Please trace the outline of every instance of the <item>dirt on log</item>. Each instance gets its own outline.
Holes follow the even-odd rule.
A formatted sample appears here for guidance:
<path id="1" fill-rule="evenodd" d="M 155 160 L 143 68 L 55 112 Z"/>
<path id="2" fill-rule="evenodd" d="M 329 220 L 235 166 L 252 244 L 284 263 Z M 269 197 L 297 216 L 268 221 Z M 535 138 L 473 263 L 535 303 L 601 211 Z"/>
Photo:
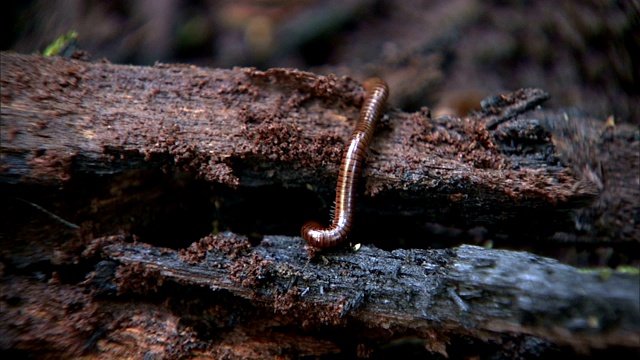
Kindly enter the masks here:
<path id="1" fill-rule="evenodd" d="M 632 169 L 637 169 L 638 130 L 607 123 L 577 123 L 573 114 L 539 109 L 548 95 L 540 89 L 523 89 L 483 100 L 482 110 L 465 118 L 431 116 L 428 107 L 412 114 L 389 108 L 376 133 L 362 178 L 357 221 L 352 240 L 366 243 L 359 249 L 309 255 L 299 236 L 264 236 L 268 233 L 291 235 L 315 212 L 327 214 L 343 149 L 363 101 L 364 90 L 355 80 L 282 69 L 208 69 L 185 65 L 128 66 L 8 53 L 1 53 L 0 184 L 7 214 L 2 222 L 2 338 L 0 345 L 6 353 L 38 357 L 121 356 L 176 358 L 207 356 L 237 358 L 321 356 L 390 356 L 396 349 L 416 349 L 455 358 L 491 354 L 496 358 L 617 350 L 622 354 L 637 354 L 640 329 L 637 272 L 584 271 L 529 253 L 466 246 L 433 250 L 380 250 L 409 245 L 402 230 L 413 225 L 461 240 L 459 234 L 515 244 L 530 239 L 615 245 L 611 258 L 621 264 L 634 264 L 638 247 L 638 191 Z M 212 230 L 245 226 L 263 221 L 285 225 L 243 231 L 249 238 L 231 233 L 208 235 Z M 237 200 L 238 195 L 258 202 L 241 202 L 236 213 L 217 216 Z M 420 247 L 430 247 L 431 239 L 418 235 Z M 268 215 L 260 220 L 250 216 L 255 211 Z M 576 145 L 577 134 L 586 140 Z"/>
<path id="2" fill-rule="evenodd" d="M 343 148 L 353 128 L 363 97 L 363 88 L 354 80 L 281 69 L 265 71 L 238 68 L 230 70 L 206 69 L 183 65 L 158 65 L 154 67 L 136 67 L 3 53 L 2 58 L 2 167 L 0 175 L 4 182 L 28 184 L 61 184 L 80 174 L 110 174 L 149 167 L 186 171 L 209 182 L 234 187 L 275 185 L 291 188 L 310 188 L 325 196 L 333 190 Z M 523 89 L 514 93 L 487 99 L 483 111 L 470 118 L 441 117 L 433 120 L 428 109 L 413 114 L 391 109 L 374 138 L 367 164 L 362 174 L 364 186 L 363 206 L 374 207 L 378 213 L 423 214 L 425 218 L 459 227 L 492 226 L 498 232 L 522 231 L 522 227 L 533 233 L 553 230 L 549 225 L 565 218 L 568 210 L 584 207 L 595 199 L 599 191 L 594 179 L 579 176 L 555 155 L 551 136 L 538 119 L 518 115 L 541 103 L 549 96 L 537 89 Z"/>

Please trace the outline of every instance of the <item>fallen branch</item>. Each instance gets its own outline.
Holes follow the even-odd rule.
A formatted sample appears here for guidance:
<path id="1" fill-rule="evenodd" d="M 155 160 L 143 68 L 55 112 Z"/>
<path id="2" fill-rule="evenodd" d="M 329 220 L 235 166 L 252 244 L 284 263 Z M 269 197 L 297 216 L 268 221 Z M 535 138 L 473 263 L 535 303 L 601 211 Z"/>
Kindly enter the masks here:
<path id="1" fill-rule="evenodd" d="M 138 67 L 6 53 L 2 53 L 1 163 L 0 181 L 25 184 L 61 184 L 81 174 L 112 174 L 140 168 L 161 168 L 175 171 L 186 170 L 196 177 L 231 187 L 269 185 L 304 188 L 309 186 L 330 199 L 344 145 L 350 134 L 363 97 L 362 87 L 353 80 L 277 68 L 262 73 L 253 69 L 207 69 L 181 65 L 158 65 L 154 67 Z M 538 89 L 524 89 L 485 106 L 485 112 L 467 119 L 447 117 L 432 119 L 427 108 L 414 114 L 391 110 L 374 138 L 368 163 L 363 172 L 365 190 L 364 205 L 376 208 L 377 213 L 420 215 L 427 221 L 440 222 L 459 227 L 490 226 L 507 233 L 526 225 L 529 233 L 550 232 L 553 224 L 567 217 L 567 210 L 583 207 L 593 201 L 598 192 L 597 182 L 579 177 L 556 159 L 550 133 L 543 128 L 538 120 L 517 116 L 543 101 L 547 95 Z M 493 131 L 486 130 L 487 122 L 510 120 Z"/>
<path id="2" fill-rule="evenodd" d="M 637 275 L 614 272 L 583 272 L 555 261 L 523 252 L 492 250 L 466 245 L 458 248 L 442 250 L 397 250 L 389 252 L 364 245 L 357 251 L 328 254 L 309 260 L 301 239 L 278 236 L 266 237 L 260 245 L 252 249 L 244 238 L 228 233 L 207 237 L 180 252 L 138 244 L 113 244 L 102 249 L 105 256 L 137 271 L 116 279 L 122 291 L 131 290 L 131 278 L 147 277 L 146 283 L 155 285 L 169 280 L 185 285 L 205 286 L 214 290 L 223 289 L 280 313 L 290 315 L 294 322 L 336 326 L 354 326 L 354 321 L 368 327 L 372 338 L 385 338 L 420 335 L 432 349 L 445 349 L 448 336 L 465 335 L 485 340 L 501 335 L 529 334 L 559 344 L 569 344 L 582 350 L 612 346 L 636 347 L 640 330 L 640 283 Z"/>

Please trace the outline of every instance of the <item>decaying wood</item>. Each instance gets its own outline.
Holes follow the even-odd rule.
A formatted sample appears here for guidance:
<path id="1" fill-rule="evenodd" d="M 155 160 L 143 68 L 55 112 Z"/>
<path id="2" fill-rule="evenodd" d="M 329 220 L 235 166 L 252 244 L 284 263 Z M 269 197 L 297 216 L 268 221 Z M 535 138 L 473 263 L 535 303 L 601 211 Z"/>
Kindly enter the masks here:
<path id="1" fill-rule="evenodd" d="M 397 337 L 419 334 L 432 349 L 445 349 L 449 334 L 462 334 L 487 340 L 500 334 L 531 334 L 562 345 L 568 343 L 583 350 L 611 346 L 636 346 L 640 332 L 640 285 L 637 274 L 582 272 L 552 260 L 521 252 L 491 250 L 466 245 L 458 248 L 439 250 L 397 250 L 389 252 L 364 245 L 357 251 L 329 254 L 309 260 L 300 239 L 278 236 L 266 237 L 258 247 L 249 248 L 246 239 L 227 233 L 205 238 L 181 252 L 147 246 L 143 244 L 116 244 L 102 249 L 107 257 L 129 267 L 140 266 L 136 274 L 146 274 L 151 285 L 170 280 L 184 284 L 200 285 L 216 290 L 222 289 L 304 322 L 337 325 L 355 321 L 390 337 Z M 129 280 L 124 276 L 119 282 L 126 285 Z"/>
<path id="2" fill-rule="evenodd" d="M 363 97 L 362 87 L 353 80 L 280 69 L 263 72 L 252 69 L 213 70 L 181 65 L 158 65 L 154 67 L 137 67 L 2 53 L 2 164 L 0 175 L 2 181 L 25 184 L 59 184 L 80 174 L 112 174 L 135 168 L 160 167 L 177 170 L 182 169 L 208 181 L 234 187 L 276 184 L 280 186 L 304 188 L 309 184 L 321 193 L 331 192 L 334 186 L 343 146 L 351 131 Z M 583 206 L 593 201 L 598 192 L 597 185 L 591 179 L 578 176 L 555 157 L 550 135 L 537 120 L 525 117 L 516 119 L 490 131 L 485 128 L 521 113 L 544 100 L 547 94 L 535 89 L 525 89 L 486 103 L 484 112 L 467 119 L 444 117 L 431 120 L 428 109 L 413 114 L 390 110 L 385 125 L 376 133 L 367 165 L 363 172 L 366 198 L 371 198 L 378 213 L 423 214 L 434 222 L 448 220 L 452 225 L 464 228 L 522 223 L 532 233 L 544 228 L 522 219 L 522 209 L 526 209 L 528 219 L 534 214 L 540 215 L 540 222 L 566 216 L 566 210 Z"/>
<path id="3" fill-rule="evenodd" d="M 527 343 L 537 343 L 531 355 L 566 346 L 585 353 L 604 348 L 624 349 L 629 355 L 640 350 L 637 337 L 640 333 L 639 284 L 638 274 L 603 271 L 582 271 L 532 254 L 467 246 L 438 250 L 405 250 L 385 251 L 365 245 L 354 251 L 330 253 L 308 259 L 302 239 L 271 235 L 255 248 L 242 236 L 226 233 L 207 237 L 182 251 L 124 242 L 122 235 L 98 239 L 83 254 L 91 259 L 99 251 L 104 258 L 85 281 L 78 285 L 63 284 L 55 275 L 46 283 L 19 276 L 11 276 L 1 284 L 3 299 L 1 346 L 42 356 L 77 357 L 83 354 L 90 357 L 156 356 L 171 358 L 207 356 L 237 358 L 320 356 L 339 352 L 364 356 L 396 341 L 413 341 L 435 353 L 460 353 L 455 344 L 462 338 L 468 348 L 476 341 L 513 346 L 515 352 L 501 354 L 505 358 L 526 354 Z"/>
<path id="4" fill-rule="evenodd" d="M 79 231 L 42 215 L 55 224 L 39 228 L 25 218 L 4 238 L 0 251 L 8 275 L 2 283 L 2 349 L 27 350 L 35 357 L 34 342 L 49 356 L 74 357 L 94 351 L 107 357 L 140 356 L 201 356 L 249 358 L 315 356 L 351 350 L 361 356 L 399 339 L 416 339 L 433 352 L 450 353 L 452 342 L 473 339 L 484 342 L 524 344 L 526 338 L 593 351 L 603 347 L 639 348 L 638 275 L 615 272 L 585 273 L 555 261 L 524 253 L 465 246 L 446 250 L 381 250 L 364 244 L 359 251 L 341 251 L 309 258 L 300 238 L 267 235 L 257 246 L 232 233 L 206 237 L 182 251 L 194 238 L 171 239 L 171 249 L 123 241 L 127 236 L 99 237 L 118 230 L 117 215 L 139 217 L 127 214 L 129 203 L 112 201 L 147 173 L 128 170 L 161 169 L 166 173 L 186 173 L 207 183 L 239 190 L 271 184 L 285 188 L 309 188 L 325 196 L 334 186 L 343 145 L 350 134 L 362 100 L 363 88 L 353 80 L 287 70 L 207 69 L 181 65 L 138 67 L 1 53 L 0 181 L 7 195 L 49 192 L 50 185 L 74 185 L 60 196 L 82 196 L 92 188 L 79 186 L 84 176 L 111 175 L 121 183 L 106 188 L 112 198 L 94 198 L 70 219 L 44 204 L 35 205 L 82 227 Z M 364 173 L 363 205 L 382 215 L 397 214 L 458 227 L 488 226 L 511 235 L 552 234 L 557 226 L 561 240 L 576 240 L 573 227 L 559 226 L 573 214 L 581 236 L 622 239 L 637 247 L 638 190 L 620 168 L 637 169 L 638 132 L 611 126 L 586 128 L 584 149 L 571 150 L 571 138 L 580 134 L 564 114 L 531 110 L 548 96 L 539 89 L 525 89 L 485 100 L 482 111 L 464 119 L 449 117 L 431 118 L 427 108 L 413 114 L 390 109 L 376 135 Z M 150 209 L 167 203 L 155 201 L 171 187 L 150 188 L 140 202 Z M 589 152 L 611 146 L 611 162 L 604 164 Z M 117 223 L 100 229 L 99 220 Z M 152 236 L 143 241 L 159 245 Z M 70 199 L 53 199 L 56 205 Z"/>

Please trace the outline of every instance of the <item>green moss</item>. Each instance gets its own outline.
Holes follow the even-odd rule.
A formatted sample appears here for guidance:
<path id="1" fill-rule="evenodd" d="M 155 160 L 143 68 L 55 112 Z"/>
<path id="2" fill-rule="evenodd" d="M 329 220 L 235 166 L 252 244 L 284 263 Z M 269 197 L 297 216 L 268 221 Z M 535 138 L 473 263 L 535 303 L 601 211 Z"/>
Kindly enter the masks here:
<path id="1" fill-rule="evenodd" d="M 43 55 L 48 56 L 53 56 L 58 55 L 63 52 L 65 48 L 76 40 L 78 36 L 77 32 L 72 30 L 54 40 L 43 52 Z"/>
<path id="2" fill-rule="evenodd" d="M 608 280 L 612 274 L 617 273 L 621 273 L 633 275 L 640 275 L 640 271 L 637 267 L 625 265 L 626 266 L 618 266 L 615 270 L 607 267 L 583 268 L 578 268 L 578 272 L 586 274 L 598 274 L 603 281 Z"/>

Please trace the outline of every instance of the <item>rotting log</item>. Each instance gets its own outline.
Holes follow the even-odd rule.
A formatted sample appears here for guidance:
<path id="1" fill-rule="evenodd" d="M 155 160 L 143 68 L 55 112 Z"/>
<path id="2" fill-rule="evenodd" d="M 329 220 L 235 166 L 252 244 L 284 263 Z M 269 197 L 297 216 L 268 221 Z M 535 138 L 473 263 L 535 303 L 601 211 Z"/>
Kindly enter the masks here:
<path id="1" fill-rule="evenodd" d="M 487 340 L 504 336 L 534 335 L 556 344 L 569 344 L 581 351 L 616 346 L 637 348 L 640 331 L 640 284 L 638 275 L 615 272 L 583 272 L 553 260 L 522 252 L 492 250 L 466 245 L 457 248 L 437 250 L 396 250 L 390 252 L 364 245 L 356 251 L 330 253 L 310 260 L 300 239 L 280 236 L 270 236 L 253 249 L 245 239 L 234 234 L 226 233 L 204 238 L 187 249 L 180 251 L 152 247 L 145 244 L 101 244 L 104 256 L 126 267 L 137 269 L 134 273 L 120 272 L 115 281 L 123 291 L 145 292 L 150 290 L 138 284 L 151 284 L 151 288 L 168 281 L 226 291 L 287 316 L 299 326 L 314 324 L 350 327 L 355 322 L 369 329 L 369 336 L 379 341 L 418 335 L 434 351 L 445 350 L 450 336 L 461 335 Z"/>
<path id="2" fill-rule="evenodd" d="M 582 353 L 614 348 L 621 354 L 640 353 L 639 274 L 610 271 L 583 271 L 529 253 L 486 249 L 474 246 L 435 250 L 405 250 L 385 251 L 366 245 L 355 251 L 329 253 L 309 259 L 301 239 L 272 235 L 253 248 L 245 237 L 227 233 L 206 237 L 181 252 L 140 243 L 127 243 L 122 235 L 95 239 L 82 255 L 89 260 L 99 253 L 103 258 L 82 284 L 64 284 L 56 273 L 46 282 L 25 276 L 10 275 L 1 284 L 2 348 L 43 357 L 147 357 L 152 355 L 167 358 L 202 357 L 249 358 L 315 356 L 340 353 L 364 356 L 379 353 L 385 345 L 405 340 L 445 355 L 477 354 L 479 344 L 496 344 L 501 358 L 546 354 L 568 354 L 566 347 Z"/>
<path id="3" fill-rule="evenodd" d="M 89 348 L 122 357 L 140 346 L 151 353 L 193 355 L 195 343 L 219 358 L 230 348 L 239 357 L 265 358 L 273 352 L 250 356 L 239 352 L 238 339 L 254 339 L 245 349 L 256 350 L 268 332 L 271 344 L 285 344 L 307 356 L 346 350 L 336 338 L 297 335 L 299 327 L 314 332 L 314 324 L 373 346 L 397 338 L 418 336 L 431 351 L 447 352 L 447 337 L 468 336 L 497 343 L 524 334 L 581 349 L 608 347 L 635 347 L 638 331 L 637 291 L 637 275 L 615 273 L 585 274 L 554 261 L 529 254 L 467 247 L 444 250 L 399 250 L 388 252 L 365 246 L 355 253 L 328 254 L 308 261 L 299 238 L 267 237 L 253 249 L 245 239 L 231 235 L 206 238 L 188 250 L 179 251 L 139 244 L 111 244 L 98 237 L 82 259 L 79 254 L 93 236 L 84 225 L 65 243 L 59 229 L 33 229 L 24 218 L 18 231 L 26 242 L 4 243 L 1 249 L 7 282 L 3 282 L 3 307 L 3 349 L 28 349 L 37 338 L 45 349 L 60 349 L 63 357 L 78 356 Z M 319 192 L 333 188 L 343 145 L 351 132 L 364 91 L 352 80 L 279 69 L 262 72 L 251 69 L 216 70 L 180 65 L 137 67 L 2 53 L 1 65 L 0 178 L 5 190 L 17 183 L 29 190 L 70 183 L 81 175 L 125 174 L 132 169 L 164 169 L 167 173 L 184 171 L 208 182 L 238 188 L 273 184 L 288 187 L 310 187 Z M 425 214 L 434 222 L 450 218 L 456 226 L 492 225 L 497 229 L 519 217 L 545 226 L 530 225 L 527 231 L 549 231 L 553 220 L 592 202 L 603 186 L 601 174 L 579 173 L 582 163 L 568 163 L 557 156 L 558 138 L 548 130 L 565 123 L 562 117 L 527 113 L 547 97 L 539 90 L 526 89 L 486 101 L 483 111 L 468 118 L 431 118 L 427 109 L 410 114 L 390 109 L 376 135 L 364 173 L 365 195 L 361 200 L 381 213 Z M 223 301 L 212 308 L 186 316 L 144 294 L 170 286 L 178 290 L 163 297 L 168 302 L 182 302 L 191 286 L 213 286 L 231 292 L 233 306 Z M 180 323 L 206 313 L 215 317 L 196 320 L 205 327 L 224 321 L 240 298 L 257 303 L 256 323 L 244 321 L 216 340 Z M 637 148 L 637 131 L 619 134 L 614 126 L 611 144 L 625 148 L 625 134 Z M 637 166 L 632 146 L 613 167 Z M 632 187 L 626 196 L 629 221 L 638 213 Z M 223 291 L 207 291 L 191 302 L 224 298 Z M 89 262 L 97 268 L 85 284 L 76 284 Z M 622 172 L 613 175 L 619 189 L 628 187 Z M 112 289 L 136 296 L 110 299 Z M 84 320 L 76 326 L 63 320 L 67 315 Z M 50 272 L 47 287 L 38 282 L 42 272 Z M 91 253 L 101 252 L 108 260 L 99 264 Z M 612 191 L 607 201 L 613 205 L 620 196 Z M 622 237 L 633 238 L 633 221 Z M 38 273 L 24 281 L 22 269 Z M 377 290 L 379 277 L 391 283 Z M 362 330 L 364 325 L 376 325 L 372 333 Z M 281 352 L 284 347 L 272 345 L 269 351 Z M 292 325 L 293 332 L 273 330 Z M 46 256 L 24 256 L 26 250 Z M 98 294 L 85 294 L 85 285 Z M 109 219 L 112 213 L 93 215 Z M 594 292 L 586 296 L 575 289 Z M 308 344 L 302 351 L 295 343 Z M 316 285 L 329 280 L 327 287 Z"/>
<path id="4" fill-rule="evenodd" d="M 233 187 L 268 185 L 314 189 L 328 199 L 334 186 L 343 147 L 352 130 L 364 93 L 359 83 L 352 80 L 283 69 L 264 71 L 242 68 L 228 70 L 199 68 L 194 66 L 160 64 L 153 67 L 137 67 L 8 53 L 2 53 L 1 165 L 0 181 L 7 183 L 36 184 L 62 184 L 80 174 L 112 174 L 140 168 L 162 168 L 171 171 L 185 170 L 206 181 Z M 432 119 L 428 108 L 412 114 L 390 109 L 374 138 L 367 164 L 363 171 L 364 195 L 362 203 L 383 214 L 423 215 L 426 220 L 463 228 L 491 226 L 498 232 L 509 233 L 526 227 L 528 232 L 550 231 L 557 219 L 565 219 L 569 210 L 583 207 L 595 199 L 599 191 L 596 180 L 580 176 L 556 157 L 550 133 L 536 119 L 521 115 L 547 98 L 546 93 L 536 89 L 522 89 L 511 94 L 486 100 L 482 112 L 468 118 L 443 117 Z"/>

